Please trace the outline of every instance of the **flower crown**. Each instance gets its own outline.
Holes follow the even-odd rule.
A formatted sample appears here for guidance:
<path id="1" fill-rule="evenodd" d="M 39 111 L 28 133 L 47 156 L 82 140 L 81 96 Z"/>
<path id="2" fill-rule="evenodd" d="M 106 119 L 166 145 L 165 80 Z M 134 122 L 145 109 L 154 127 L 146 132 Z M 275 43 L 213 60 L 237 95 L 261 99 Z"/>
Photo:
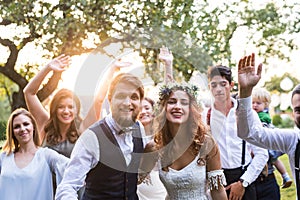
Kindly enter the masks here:
<path id="1" fill-rule="evenodd" d="M 195 85 L 190 85 L 186 83 L 179 84 L 177 83 L 169 83 L 171 84 L 161 86 L 159 90 L 159 100 L 161 101 L 169 97 L 172 91 L 177 90 L 181 90 L 186 92 L 187 93 L 188 93 L 196 99 L 197 95 L 198 87 Z"/>

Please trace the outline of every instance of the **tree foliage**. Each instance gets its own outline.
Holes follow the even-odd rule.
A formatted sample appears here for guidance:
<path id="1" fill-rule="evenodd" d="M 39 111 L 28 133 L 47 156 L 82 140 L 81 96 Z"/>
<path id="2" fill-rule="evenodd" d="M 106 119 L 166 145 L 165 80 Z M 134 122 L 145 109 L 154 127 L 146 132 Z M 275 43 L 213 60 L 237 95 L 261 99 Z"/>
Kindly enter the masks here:
<path id="1" fill-rule="evenodd" d="M 12 93 L 17 90 L 16 85 L 10 80 L 5 76 L 2 74 L 0 74 L 0 103 L 1 101 L 0 108 L 0 114 L 1 112 L 0 118 L 0 122 L 2 121 L 6 121 L 8 118 L 10 114 L 10 109 L 12 106 Z M 1 123 L 0 125 L 1 127 Z M 1 131 L 0 134 L 1 135 Z M 1 139 L 1 136 L 0 137 Z"/>
<path id="2" fill-rule="evenodd" d="M 299 84 L 300 80 L 288 73 L 283 74 L 285 75 L 278 77 L 279 76 L 275 76 L 271 77 L 271 80 L 266 82 L 265 83 L 264 87 L 269 91 L 275 93 L 273 92 L 280 93 L 285 93 L 288 91 L 285 91 L 280 87 L 281 81 L 285 79 L 285 78 L 289 78 L 292 82 L 294 87 L 295 86 L 298 84 Z"/>
<path id="3" fill-rule="evenodd" d="M 219 5 L 213 1 L 202 0 L 198 1 L 188 0 L 153 0 L 149 1 L 127 0 L 61 0 L 56 3 L 50 3 L 40 0 L 35 1 L 21 0 L 3 0 L 0 4 L 0 30 L 15 30 L 11 34 L 1 31 L 0 38 L 0 44 L 6 48 L 7 54 L 7 60 L 0 65 L 0 73 L 7 77 L 18 86 L 18 90 L 12 94 L 12 109 L 25 105 L 22 91 L 32 76 L 29 72 L 36 71 L 37 66 L 27 63 L 20 68 L 18 60 L 20 54 L 27 45 L 32 44 L 48 51 L 44 56 L 48 58 L 61 54 L 78 55 L 92 51 L 96 49 L 103 53 L 107 53 L 104 47 L 112 43 L 120 42 L 124 47 L 130 47 L 136 49 L 144 59 L 147 73 L 156 83 L 161 81 L 161 76 L 157 71 L 157 61 L 156 57 L 159 47 L 166 44 L 175 54 L 174 67 L 175 77 L 188 80 L 195 70 L 205 72 L 208 66 L 216 63 L 225 62 L 231 67 L 235 65 L 230 46 L 236 32 L 244 29 L 249 42 L 259 48 L 259 52 L 266 58 L 276 55 L 284 60 L 289 58 L 281 51 L 283 47 L 290 50 L 298 48 L 295 44 L 295 34 L 299 33 L 299 2 L 291 5 L 284 2 L 278 5 L 273 1 L 264 5 L 257 5 L 248 0 L 225 2 Z M 61 74 L 54 74 L 49 81 L 40 91 L 38 95 L 41 101 L 47 98 L 56 88 Z M 94 45 L 86 45 L 86 40 L 92 40 Z"/>

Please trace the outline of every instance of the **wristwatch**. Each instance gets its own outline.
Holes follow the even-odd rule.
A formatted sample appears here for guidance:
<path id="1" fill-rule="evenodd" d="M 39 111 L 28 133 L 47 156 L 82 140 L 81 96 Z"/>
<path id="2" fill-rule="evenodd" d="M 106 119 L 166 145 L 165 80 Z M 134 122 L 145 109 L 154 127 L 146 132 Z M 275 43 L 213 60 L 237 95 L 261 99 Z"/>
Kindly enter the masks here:
<path id="1" fill-rule="evenodd" d="M 245 188 L 249 186 L 249 182 L 245 181 L 244 179 L 240 179 L 240 183 L 241 182 L 243 187 Z"/>

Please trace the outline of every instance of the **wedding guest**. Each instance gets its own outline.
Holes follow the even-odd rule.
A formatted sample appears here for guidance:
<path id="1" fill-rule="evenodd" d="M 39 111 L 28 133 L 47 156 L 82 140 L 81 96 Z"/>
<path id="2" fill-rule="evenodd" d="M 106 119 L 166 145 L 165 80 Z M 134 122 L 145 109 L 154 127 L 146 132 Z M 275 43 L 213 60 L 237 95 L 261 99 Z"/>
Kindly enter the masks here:
<path id="1" fill-rule="evenodd" d="M 224 170 L 227 183 L 226 189 L 229 200 L 235 199 L 252 200 L 256 200 L 256 191 L 254 183 L 266 164 L 268 158 L 268 154 L 267 150 L 258 147 L 244 141 L 238 137 L 236 115 L 235 113 L 238 106 L 237 100 L 231 96 L 231 90 L 234 85 L 231 69 L 226 66 L 219 65 L 208 68 L 208 74 L 209 88 L 213 97 L 210 114 L 209 123 L 212 135 L 217 142 L 220 149 L 221 165 Z M 255 111 L 252 112 L 256 114 Z"/>
<path id="2" fill-rule="evenodd" d="M 165 199 L 166 195 L 167 195 L 166 190 L 159 178 L 159 174 L 157 165 L 156 165 L 149 175 L 150 179 L 150 181 L 139 184 L 137 188 L 137 193 L 140 200 L 150 200 Z M 139 115 L 139 121 L 143 124 L 145 132 L 146 138 L 147 143 L 153 139 L 154 135 L 153 130 L 154 108 L 154 101 L 148 97 L 144 97 L 142 101 L 142 109 Z"/>
<path id="3" fill-rule="evenodd" d="M 289 158 L 290 165 L 297 188 L 297 197 L 300 198 L 299 171 L 299 155 L 300 145 L 299 141 L 300 115 L 300 85 L 297 85 L 293 90 L 291 100 L 295 125 L 293 130 L 273 128 L 273 129 L 262 127 L 258 115 L 252 113 L 252 100 L 251 96 L 253 88 L 259 81 L 261 78 L 262 64 L 258 64 L 257 70 L 255 66 L 255 53 L 240 59 L 238 67 L 239 96 L 239 107 L 237 111 L 238 127 L 238 135 L 245 140 L 263 148 L 277 150 L 287 154 Z"/>
<path id="4" fill-rule="evenodd" d="M 69 160 L 68 158 L 50 149 L 40 147 L 39 135 L 35 119 L 27 110 L 20 108 L 12 113 L 8 119 L 6 133 L 6 140 L 0 158 L 0 199 L 3 200 L 41 199 L 46 200 L 53 200 L 53 193 L 52 172 L 56 175 L 57 182 L 59 183 L 62 177 L 65 168 Z"/>
<path id="5" fill-rule="evenodd" d="M 157 163 L 149 174 L 148 181 L 143 182 L 138 185 L 137 195 L 138 194 L 140 200 L 150 200 L 165 199 L 166 195 L 166 190 L 163 185 L 159 178 L 159 173 Z M 146 142 L 152 141 L 154 137 L 153 128 L 153 120 L 155 116 L 154 113 L 154 107 L 155 101 L 148 97 L 145 97 L 142 102 L 142 109 L 139 115 L 139 121 L 143 124 L 145 132 L 146 138 Z M 164 85 L 172 81 L 173 81 L 172 67 L 173 59 L 173 54 L 168 48 L 163 46 L 160 50 L 158 57 L 161 62 L 164 66 Z"/>

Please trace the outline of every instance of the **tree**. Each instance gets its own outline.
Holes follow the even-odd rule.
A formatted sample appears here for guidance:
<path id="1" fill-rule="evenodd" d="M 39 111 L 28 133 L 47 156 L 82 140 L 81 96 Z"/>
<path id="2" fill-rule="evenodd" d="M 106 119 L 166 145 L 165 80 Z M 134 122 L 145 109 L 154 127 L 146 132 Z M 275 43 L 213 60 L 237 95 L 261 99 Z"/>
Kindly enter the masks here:
<path id="1" fill-rule="evenodd" d="M 17 88 L 15 87 L 16 85 L 6 77 L 4 75 L 0 74 L 0 103 L 1 101 L 0 108 L 0 114 L 1 112 L 0 118 L 0 122 L 6 122 L 10 114 L 10 109 L 12 106 L 12 98 L 11 100 L 12 94 L 15 90 L 16 91 Z M 1 131 L 0 134 L 1 136 Z"/>
<path id="2" fill-rule="evenodd" d="M 195 70 L 205 72 L 208 65 L 226 61 L 231 68 L 236 63 L 231 58 L 230 42 L 238 30 L 245 27 L 249 43 L 253 43 L 263 51 L 265 57 L 276 55 L 282 58 L 287 58 L 280 50 L 284 47 L 291 49 L 297 48 L 293 39 L 284 37 L 288 34 L 299 33 L 299 15 L 296 11 L 299 7 L 299 2 L 292 5 L 284 4 L 280 7 L 272 2 L 260 7 L 247 0 L 226 2 L 218 6 L 213 5 L 209 1 L 177 0 L 159 0 L 149 1 L 127 0 L 61 0 L 56 5 L 40 0 L 34 1 L 22 0 L 18 1 L 4 0 L 0 4 L 0 29 L 15 29 L 14 35 L 9 35 L 2 31 L 0 35 L 0 44 L 7 48 L 8 55 L 6 62 L 0 65 L 0 72 L 16 84 L 19 89 L 12 94 L 12 109 L 25 105 L 22 91 L 32 76 L 31 72 L 35 72 L 38 67 L 27 63 L 21 70 L 17 63 L 19 55 L 27 45 L 32 44 L 47 50 L 45 57 L 49 58 L 62 53 L 74 55 L 90 52 L 96 49 L 101 52 L 107 53 L 104 47 L 112 43 L 121 43 L 125 47 L 135 48 L 145 60 L 147 72 L 157 84 L 161 81 L 156 69 L 158 48 L 162 45 L 167 45 L 175 53 L 174 68 L 175 74 L 181 74 L 187 81 Z M 39 92 L 38 95 L 41 101 L 47 98 L 57 86 L 62 74 L 54 74 Z M 93 40 L 94 46 L 85 46 L 85 40 Z M 292 13 L 297 13 L 295 17 Z"/>
<path id="3" fill-rule="evenodd" d="M 282 77 L 275 76 L 271 77 L 271 80 L 266 82 L 265 81 L 264 87 L 269 91 L 275 93 L 273 92 L 280 93 L 285 93 L 288 91 L 284 91 L 280 86 L 281 81 L 286 78 L 289 78 L 292 82 L 295 87 L 300 82 L 299 79 L 295 78 L 295 77 L 288 73 L 286 73 L 281 76 Z"/>

